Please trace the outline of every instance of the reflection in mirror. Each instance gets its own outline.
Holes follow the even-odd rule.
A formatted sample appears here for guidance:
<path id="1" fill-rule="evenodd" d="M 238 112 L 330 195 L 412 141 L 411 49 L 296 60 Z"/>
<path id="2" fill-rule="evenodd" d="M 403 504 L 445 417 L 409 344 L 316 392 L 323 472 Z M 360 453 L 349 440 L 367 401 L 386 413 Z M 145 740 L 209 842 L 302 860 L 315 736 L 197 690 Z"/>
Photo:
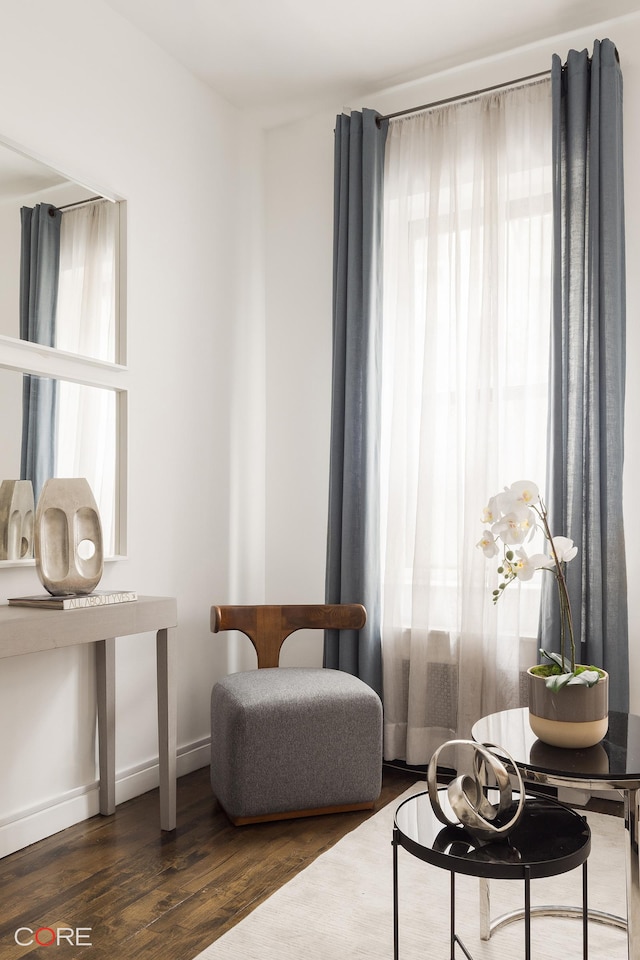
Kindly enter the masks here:
<path id="1" fill-rule="evenodd" d="M 6 480 L 0 482 L 0 560 L 14 561 L 32 558 L 34 554 L 34 522 L 35 514 L 33 488 L 29 480 Z"/>
<path id="2" fill-rule="evenodd" d="M 52 435 L 42 441 L 51 443 L 52 477 L 85 477 L 90 484 L 101 517 L 105 558 L 115 555 L 119 547 L 117 541 L 116 504 L 118 499 L 117 429 L 118 419 L 118 392 L 108 388 L 89 386 L 61 379 L 52 380 L 43 377 L 27 376 L 16 370 L 0 369 L 0 403 L 3 409 L 22 411 L 23 391 L 23 380 L 35 381 L 39 386 L 53 386 L 56 399 L 55 429 Z M 0 479 L 21 477 L 22 416 L 5 419 L 3 426 L 3 442 L 0 446 Z"/>
<path id="3" fill-rule="evenodd" d="M 121 362 L 119 339 L 119 275 L 122 204 L 106 199 L 0 142 L 0 246 L 3 254 L 0 269 L 0 334 L 47 344 L 68 352 L 108 362 Z M 55 239 L 46 243 L 47 268 L 56 280 L 50 296 L 50 315 L 42 331 L 40 319 L 34 316 L 35 302 L 33 283 L 43 250 L 38 223 L 54 228 Z"/>

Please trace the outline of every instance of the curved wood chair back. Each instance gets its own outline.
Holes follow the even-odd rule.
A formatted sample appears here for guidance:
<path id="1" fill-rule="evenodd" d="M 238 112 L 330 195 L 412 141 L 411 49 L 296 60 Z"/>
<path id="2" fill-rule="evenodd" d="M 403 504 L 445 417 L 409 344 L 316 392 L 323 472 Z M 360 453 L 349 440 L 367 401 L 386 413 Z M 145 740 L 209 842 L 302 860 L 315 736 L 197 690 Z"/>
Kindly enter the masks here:
<path id="1" fill-rule="evenodd" d="M 349 629 L 360 630 L 366 622 L 366 612 L 364 606 L 357 604 L 307 604 L 303 605 L 235 605 L 211 606 L 211 629 L 213 633 L 229 630 L 237 630 L 248 636 L 257 652 L 259 668 L 278 667 L 281 645 L 289 635 L 300 629 Z"/>

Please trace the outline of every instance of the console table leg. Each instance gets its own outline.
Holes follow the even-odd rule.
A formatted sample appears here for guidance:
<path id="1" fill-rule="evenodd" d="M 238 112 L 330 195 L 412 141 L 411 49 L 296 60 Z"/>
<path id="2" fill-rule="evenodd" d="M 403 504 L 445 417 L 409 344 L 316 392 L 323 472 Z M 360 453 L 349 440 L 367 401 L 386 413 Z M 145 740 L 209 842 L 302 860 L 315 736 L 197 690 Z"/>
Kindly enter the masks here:
<path id="1" fill-rule="evenodd" d="M 99 771 L 100 781 L 99 793 L 100 797 L 100 814 L 109 816 L 115 812 L 115 647 L 115 637 L 96 642 L 97 716 L 98 720 Z"/>
<path id="2" fill-rule="evenodd" d="M 158 630 L 156 643 L 157 665 L 158 716 L 160 803 L 161 830 L 172 831 L 176 826 L 176 764 L 177 742 L 177 695 L 175 671 L 176 649 L 176 631 L 174 627 Z"/>
<path id="3" fill-rule="evenodd" d="M 628 953 L 629 960 L 634 960 L 639 954 L 640 946 L 640 879 L 639 842 L 639 812 L 640 790 L 636 789 L 627 789 L 624 794 L 625 808 L 626 864 L 627 921 Z"/>

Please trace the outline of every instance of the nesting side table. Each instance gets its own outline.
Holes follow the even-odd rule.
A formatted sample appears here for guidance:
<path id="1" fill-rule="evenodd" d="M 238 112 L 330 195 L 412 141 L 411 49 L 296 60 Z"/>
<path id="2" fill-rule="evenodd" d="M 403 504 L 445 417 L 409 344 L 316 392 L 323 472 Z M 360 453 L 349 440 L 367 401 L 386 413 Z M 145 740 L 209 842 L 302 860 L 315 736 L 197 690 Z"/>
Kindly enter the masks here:
<path id="1" fill-rule="evenodd" d="M 496 750 L 498 757 L 501 749 L 506 752 L 517 766 L 525 783 L 560 788 L 573 788 L 591 790 L 620 791 L 624 798 L 624 821 L 626 872 L 626 918 L 595 910 L 590 911 L 591 920 L 627 929 L 627 952 L 629 960 L 637 960 L 640 955 L 640 863 L 638 838 L 640 834 L 640 715 L 609 710 L 609 729 L 602 742 L 591 747 L 579 750 L 550 746 L 537 739 L 530 727 L 527 708 L 513 708 L 484 717 L 473 726 L 472 736 L 477 742 L 499 744 Z M 489 919 L 489 910 L 483 907 L 483 939 L 489 939 L 494 925 Z M 539 912 L 548 916 L 553 908 L 540 906 Z"/>
<path id="2" fill-rule="evenodd" d="M 581 865 L 583 870 L 583 907 L 582 912 L 583 960 L 588 958 L 587 862 L 591 846 L 590 828 L 582 816 L 557 801 L 545 797 L 527 796 L 522 816 L 506 841 L 490 843 L 476 841 L 462 826 L 444 826 L 434 815 L 428 792 L 414 795 L 400 804 L 395 814 L 393 837 L 394 960 L 399 960 L 399 919 L 398 847 L 402 847 L 418 859 L 450 872 L 450 960 L 455 960 L 456 943 L 469 960 L 474 960 L 455 930 L 455 878 L 457 873 L 488 879 L 516 879 L 524 881 L 525 959 L 531 959 L 530 930 L 530 880 L 563 874 Z M 446 790 L 439 790 L 441 807 L 453 818 L 448 803 Z"/>

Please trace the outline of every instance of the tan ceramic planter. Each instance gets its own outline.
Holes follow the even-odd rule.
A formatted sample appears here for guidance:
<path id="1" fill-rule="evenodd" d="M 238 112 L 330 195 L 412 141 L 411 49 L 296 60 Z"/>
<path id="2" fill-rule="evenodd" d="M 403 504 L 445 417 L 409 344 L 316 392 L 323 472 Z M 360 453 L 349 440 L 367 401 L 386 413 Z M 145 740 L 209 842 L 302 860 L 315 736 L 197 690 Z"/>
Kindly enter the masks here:
<path id="1" fill-rule="evenodd" d="M 529 708 L 529 722 L 534 734 L 543 742 L 554 746 L 577 749 L 593 746 L 602 740 L 608 730 L 608 700 L 609 678 L 607 673 L 592 687 L 577 685 L 567 686 L 556 692 L 546 687 L 545 678 L 535 675 L 529 667 L 528 674 Z"/>

